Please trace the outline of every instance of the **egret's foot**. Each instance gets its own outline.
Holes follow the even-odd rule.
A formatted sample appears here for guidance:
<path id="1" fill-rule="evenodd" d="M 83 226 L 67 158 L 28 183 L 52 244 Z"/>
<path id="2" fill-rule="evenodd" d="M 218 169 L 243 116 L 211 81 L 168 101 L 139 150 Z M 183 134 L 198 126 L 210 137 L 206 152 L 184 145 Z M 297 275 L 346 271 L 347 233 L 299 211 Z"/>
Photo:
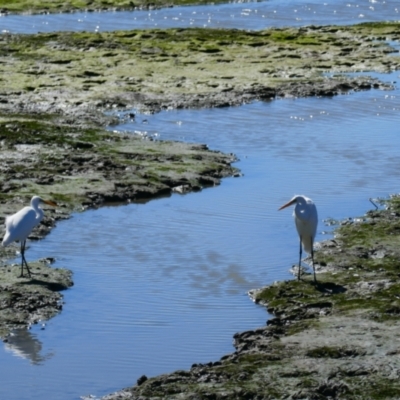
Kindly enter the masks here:
<path id="1" fill-rule="evenodd" d="M 18 277 L 19 278 L 31 278 L 34 273 L 29 273 L 26 275 L 25 276 L 22 272 Z"/>
<path id="2" fill-rule="evenodd" d="M 296 277 L 297 277 L 298 280 L 300 280 L 302 276 L 307 274 L 307 271 L 305 267 L 301 266 L 299 272 L 299 267 L 298 265 L 294 265 L 290 268 L 289 272 Z"/>
<path id="3" fill-rule="evenodd" d="M 34 275 L 38 273 L 31 272 L 30 268 L 26 268 L 27 270 L 27 276 L 25 275 L 24 274 L 22 269 L 20 276 L 19 274 L 18 278 L 31 278 L 33 274 Z"/>

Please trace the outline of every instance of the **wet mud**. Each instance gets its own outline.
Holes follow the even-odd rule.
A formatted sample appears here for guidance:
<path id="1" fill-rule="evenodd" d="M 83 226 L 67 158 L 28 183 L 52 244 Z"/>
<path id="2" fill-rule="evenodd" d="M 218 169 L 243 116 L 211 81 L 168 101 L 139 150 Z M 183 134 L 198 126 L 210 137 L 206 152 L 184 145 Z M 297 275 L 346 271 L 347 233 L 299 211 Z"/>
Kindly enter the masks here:
<path id="1" fill-rule="evenodd" d="M 11 2 L 8 0 L 0 0 L 0 14 L 4 16 L 10 14 L 42 14 L 57 13 L 88 12 L 115 11 L 129 11 L 138 10 L 157 9 L 181 5 L 216 4 L 226 2 L 221 0 L 211 2 L 207 0 L 84 0 L 71 0 L 67 2 L 63 0 L 43 1 L 37 1 L 33 2 L 29 0 L 22 0 Z"/>
<path id="2" fill-rule="evenodd" d="M 0 70 L 5 78 L 0 89 L 0 111 L 18 113 L 43 113 L 68 115 L 76 122 L 80 117 L 96 119 L 105 111 L 137 109 L 141 111 L 156 112 L 165 109 L 233 106 L 256 100 L 268 101 L 284 97 L 332 96 L 353 90 L 390 89 L 391 85 L 369 78 L 368 71 L 389 72 L 400 68 L 400 58 L 394 56 L 398 51 L 387 42 L 400 39 L 400 23 L 366 23 L 354 26 L 340 27 L 335 26 L 273 29 L 254 32 L 224 29 L 183 28 L 162 30 L 158 29 L 106 32 L 74 32 L 46 33 L 34 35 L 0 34 Z M 345 73 L 362 72 L 364 76 L 350 77 Z"/>
<path id="3" fill-rule="evenodd" d="M 50 265 L 52 260 L 48 259 L 43 259 L 35 262 L 29 263 L 32 274 L 32 278 L 19 278 L 20 272 L 20 267 L 19 263 L 0 267 L 0 335 L 5 342 L 7 342 L 10 331 L 17 328 L 28 327 L 33 324 L 50 319 L 62 310 L 63 304 L 62 291 L 67 289 L 73 285 L 71 271 L 60 268 L 55 268 Z"/>

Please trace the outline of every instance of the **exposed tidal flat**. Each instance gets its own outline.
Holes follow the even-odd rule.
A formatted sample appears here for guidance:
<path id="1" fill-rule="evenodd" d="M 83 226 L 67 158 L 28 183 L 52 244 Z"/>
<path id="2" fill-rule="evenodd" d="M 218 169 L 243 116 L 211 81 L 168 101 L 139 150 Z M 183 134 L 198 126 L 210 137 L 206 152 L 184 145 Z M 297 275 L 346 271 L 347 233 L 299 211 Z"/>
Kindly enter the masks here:
<path id="1" fill-rule="evenodd" d="M 343 74 L 353 72 L 386 72 L 398 70 L 400 59 L 392 54 L 399 52 L 387 42 L 397 41 L 400 36 L 400 24 L 396 22 L 384 23 L 368 23 L 352 26 L 335 26 L 270 29 L 254 32 L 229 29 L 180 28 L 103 32 L 68 32 L 27 35 L 6 33 L 0 36 L 2 87 L 0 91 L 0 109 L 22 112 L 40 112 L 70 114 L 85 113 L 86 117 L 106 109 L 129 109 L 136 107 L 144 111 L 157 111 L 161 109 L 236 105 L 255 100 L 266 100 L 288 96 L 297 97 L 325 95 L 330 96 L 347 91 L 379 87 L 380 83 L 368 78 L 349 78 Z M 328 78 L 325 73 L 335 74 Z"/>
<path id="2" fill-rule="evenodd" d="M 8 1 L 10 0 L 0 0 L 0 10 L 2 14 L 15 13 L 27 13 L 31 14 L 54 13 L 64 13 L 82 11 L 131 10 L 169 7 L 181 5 L 202 4 L 208 4 L 223 3 L 224 1 L 220 0 L 211 2 L 207 0 L 175 0 L 171 1 L 165 0 L 73 0 L 66 2 L 62 0 L 48 1 L 46 0 L 33 2 L 28 0 Z"/>
<path id="3" fill-rule="evenodd" d="M 33 192 L 58 200 L 60 207 L 55 211 L 49 211 L 37 237 L 52 227 L 57 219 L 66 218 L 72 210 L 169 194 L 174 187 L 198 191 L 204 186 L 217 184 L 219 179 L 237 172 L 231 165 L 236 157 L 211 151 L 200 145 L 154 141 L 122 133 L 105 131 L 104 126 L 113 123 L 113 117 L 104 116 L 104 111 L 138 109 L 154 112 L 162 109 L 235 105 L 258 99 L 269 100 L 277 97 L 330 96 L 351 90 L 391 87 L 370 78 L 349 78 L 341 74 L 348 72 L 373 71 L 389 72 L 398 69 L 398 58 L 392 56 L 397 51 L 385 41 L 399 39 L 398 23 L 360 24 L 353 27 L 319 27 L 276 29 L 259 32 L 244 32 L 233 30 L 178 29 L 101 33 L 76 33 L 25 35 L 1 35 L 3 85 L 1 93 L 2 216 L 24 206 Z M 364 224 L 341 228 L 339 237 L 327 244 L 317 253 L 319 269 L 317 286 L 307 280 L 284 282 L 251 294 L 257 302 L 266 303 L 270 312 L 276 316 L 267 327 L 235 336 L 237 352 L 209 365 L 194 365 L 192 369 L 163 377 L 140 381 L 138 387 L 115 396 L 178 398 L 278 398 L 290 395 L 294 398 L 324 398 L 344 395 L 348 398 L 362 398 L 366 391 L 374 398 L 394 398 L 398 395 L 395 333 L 396 329 L 396 229 L 397 203 L 393 199 L 388 210 L 370 213 Z M 45 285 L 42 278 L 37 284 L 57 291 L 71 284 Z M 10 292 L 10 300 L 19 296 L 4 286 L 4 293 Z M 33 269 L 45 276 L 38 262 Z M 3 300 L 3 307 L 8 308 L 12 301 Z M 395 360 L 385 368 L 389 356 Z"/>

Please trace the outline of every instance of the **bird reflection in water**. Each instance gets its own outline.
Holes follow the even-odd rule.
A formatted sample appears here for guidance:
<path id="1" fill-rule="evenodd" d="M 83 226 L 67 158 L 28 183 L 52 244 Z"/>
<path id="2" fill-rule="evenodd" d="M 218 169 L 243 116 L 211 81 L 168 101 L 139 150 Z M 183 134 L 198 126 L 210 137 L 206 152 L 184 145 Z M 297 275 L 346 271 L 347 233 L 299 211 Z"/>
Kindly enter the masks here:
<path id="1" fill-rule="evenodd" d="M 45 355 L 41 355 L 42 348 L 42 344 L 29 330 L 25 329 L 16 329 L 11 332 L 4 342 L 4 346 L 6 351 L 11 353 L 15 356 L 23 358 L 29 360 L 31 364 L 38 365 L 43 364 L 47 360 L 51 358 L 55 353 L 49 353 Z"/>

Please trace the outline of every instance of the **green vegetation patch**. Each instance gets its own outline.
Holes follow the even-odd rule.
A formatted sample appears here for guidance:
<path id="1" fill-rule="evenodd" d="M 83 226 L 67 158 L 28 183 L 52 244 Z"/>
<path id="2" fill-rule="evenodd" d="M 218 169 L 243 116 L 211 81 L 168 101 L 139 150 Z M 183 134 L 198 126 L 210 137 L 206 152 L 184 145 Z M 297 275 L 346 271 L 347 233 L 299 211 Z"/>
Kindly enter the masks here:
<path id="1" fill-rule="evenodd" d="M 16 116 L 7 115 L 0 120 L 0 138 L 2 154 L 2 166 L 0 174 L 1 201 L 7 203 L 18 197 L 23 197 L 26 203 L 33 194 L 41 194 L 66 203 L 63 205 L 69 210 L 76 210 L 84 206 L 92 206 L 108 201 L 128 201 L 170 193 L 175 186 L 184 185 L 190 190 L 199 190 L 203 187 L 218 184 L 220 178 L 233 175 L 237 170 L 230 164 L 235 161 L 235 156 L 209 150 L 207 146 L 172 142 L 153 141 L 134 134 L 125 134 L 108 131 L 99 127 L 70 125 L 59 117 L 49 115 L 45 118 L 24 115 Z"/>
<path id="2" fill-rule="evenodd" d="M 4 12 L 15 13 L 41 13 L 45 12 L 52 13 L 91 10 L 129 10 L 155 8 L 170 7 L 174 5 L 211 4 L 211 2 L 207 0 L 132 0 L 71 0 L 67 1 L 59 0 L 0 0 L 0 7 Z M 222 0 L 212 1 L 212 4 L 227 2 Z"/>
<path id="3" fill-rule="evenodd" d="M 342 358 L 353 357 L 366 354 L 366 349 L 358 349 L 342 347 L 335 347 L 321 346 L 323 347 L 313 348 L 306 352 L 306 356 L 314 358 Z"/>

